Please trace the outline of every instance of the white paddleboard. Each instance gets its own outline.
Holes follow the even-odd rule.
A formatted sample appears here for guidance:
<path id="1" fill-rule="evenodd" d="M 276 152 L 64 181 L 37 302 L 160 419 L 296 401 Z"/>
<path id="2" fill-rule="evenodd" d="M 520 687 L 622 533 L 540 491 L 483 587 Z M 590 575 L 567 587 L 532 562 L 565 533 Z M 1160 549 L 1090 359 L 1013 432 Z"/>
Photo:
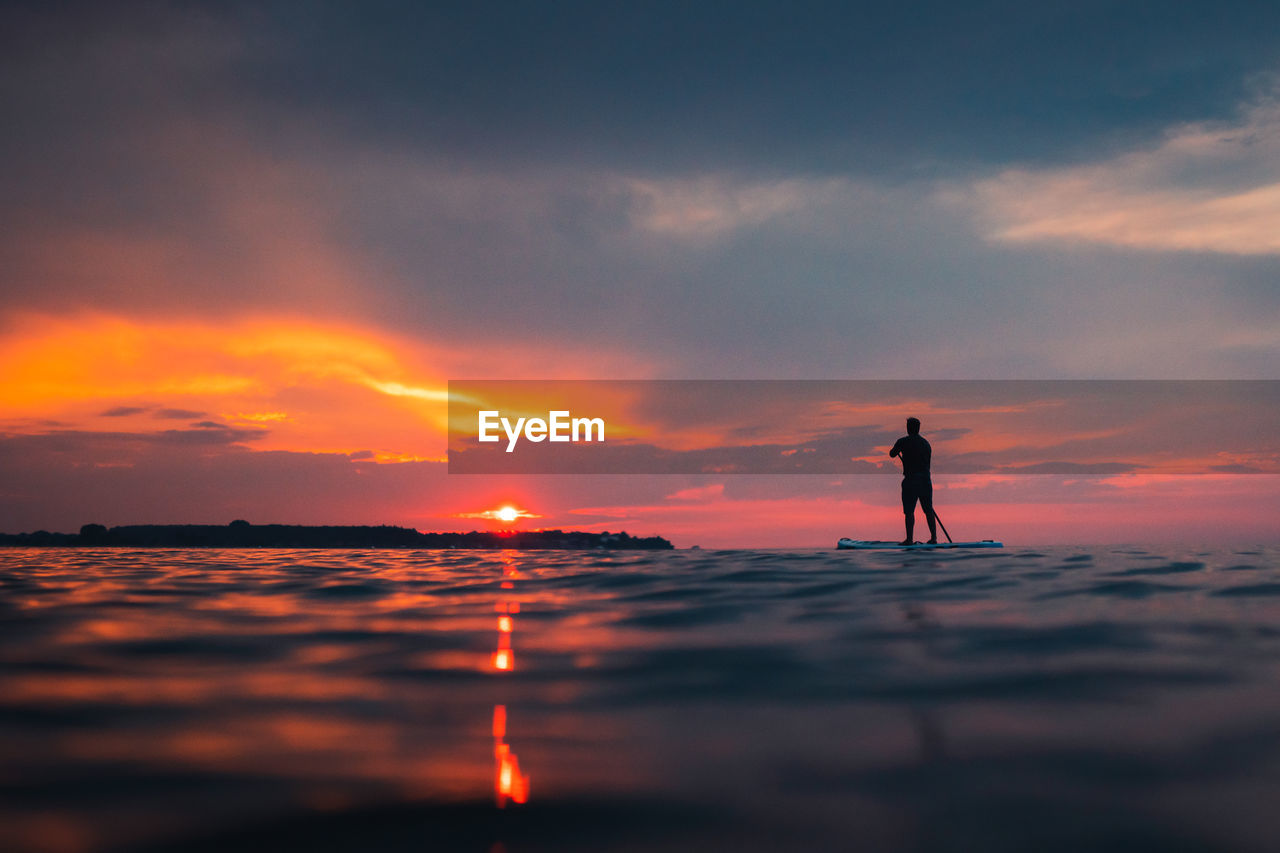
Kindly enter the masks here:
<path id="1" fill-rule="evenodd" d="M 1003 548 L 1003 542 L 991 540 L 939 543 L 934 544 L 918 543 L 910 545 L 902 545 L 896 542 L 867 540 L 856 540 L 848 538 L 841 538 L 837 544 L 837 549 L 866 550 L 930 550 L 984 548 Z"/>

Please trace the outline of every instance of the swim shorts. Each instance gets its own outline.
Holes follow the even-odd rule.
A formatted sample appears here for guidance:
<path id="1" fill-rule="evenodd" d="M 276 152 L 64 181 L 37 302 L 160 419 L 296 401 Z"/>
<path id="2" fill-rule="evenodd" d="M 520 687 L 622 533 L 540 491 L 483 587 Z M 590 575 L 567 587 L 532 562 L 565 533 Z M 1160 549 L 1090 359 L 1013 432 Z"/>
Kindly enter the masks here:
<path id="1" fill-rule="evenodd" d="M 927 472 L 923 474 L 913 474 L 903 478 L 901 489 L 902 502 L 904 514 L 913 514 L 918 500 L 925 513 L 932 513 L 932 486 L 931 479 Z"/>

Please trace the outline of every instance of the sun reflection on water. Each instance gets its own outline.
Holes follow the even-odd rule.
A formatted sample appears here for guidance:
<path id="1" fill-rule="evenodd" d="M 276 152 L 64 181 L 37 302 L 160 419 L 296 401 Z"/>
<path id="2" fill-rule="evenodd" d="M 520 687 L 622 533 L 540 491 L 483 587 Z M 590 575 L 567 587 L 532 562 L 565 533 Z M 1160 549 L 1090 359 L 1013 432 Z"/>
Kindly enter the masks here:
<path id="1" fill-rule="evenodd" d="M 504 808 L 509 801 L 519 804 L 527 802 L 529 787 L 529 776 L 521 772 L 518 757 L 506 742 L 508 709 L 505 704 L 496 704 L 493 713 L 493 726 L 495 770 L 495 797 L 498 808 Z M 497 647 L 492 656 L 492 668 L 499 673 L 514 671 L 514 651 L 512 647 L 512 638 L 514 627 L 513 615 L 519 613 L 519 602 L 503 598 L 496 603 L 498 639 Z M 521 576 L 515 564 L 515 552 L 503 551 L 500 555 L 503 565 L 502 589 L 514 589 L 514 580 Z"/>

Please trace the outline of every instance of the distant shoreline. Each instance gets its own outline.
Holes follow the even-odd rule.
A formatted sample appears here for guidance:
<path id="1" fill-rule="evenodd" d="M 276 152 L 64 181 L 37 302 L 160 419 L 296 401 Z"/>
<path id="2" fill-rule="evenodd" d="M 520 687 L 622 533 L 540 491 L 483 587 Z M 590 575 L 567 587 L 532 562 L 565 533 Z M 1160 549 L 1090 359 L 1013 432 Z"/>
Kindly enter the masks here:
<path id="1" fill-rule="evenodd" d="M 672 550 L 672 543 L 661 537 L 633 537 L 626 533 L 549 530 L 518 531 L 420 532 L 415 529 L 395 526 L 325 526 L 272 524 L 254 525 L 244 521 L 235 521 L 228 525 L 127 525 L 108 528 L 98 524 L 85 524 L 77 534 L 42 531 L 0 535 L 0 546 L 21 547 L 236 548 L 349 548 L 521 550 Z"/>

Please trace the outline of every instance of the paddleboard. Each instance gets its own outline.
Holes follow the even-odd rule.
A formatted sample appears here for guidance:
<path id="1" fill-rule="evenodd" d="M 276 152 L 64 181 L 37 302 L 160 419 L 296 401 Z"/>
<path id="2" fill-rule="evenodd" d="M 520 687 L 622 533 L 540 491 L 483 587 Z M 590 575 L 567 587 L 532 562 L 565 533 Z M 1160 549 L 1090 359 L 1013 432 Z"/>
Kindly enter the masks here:
<path id="1" fill-rule="evenodd" d="M 954 549 L 987 548 L 1002 548 L 1004 543 L 993 540 L 988 540 L 961 542 L 938 543 L 934 544 L 918 543 L 910 545 L 902 545 L 896 542 L 867 540 L 856 540 L 848 538 L 841 538 L 837 544 L 837 549 L 866 550 L 931 550 Z"/>

